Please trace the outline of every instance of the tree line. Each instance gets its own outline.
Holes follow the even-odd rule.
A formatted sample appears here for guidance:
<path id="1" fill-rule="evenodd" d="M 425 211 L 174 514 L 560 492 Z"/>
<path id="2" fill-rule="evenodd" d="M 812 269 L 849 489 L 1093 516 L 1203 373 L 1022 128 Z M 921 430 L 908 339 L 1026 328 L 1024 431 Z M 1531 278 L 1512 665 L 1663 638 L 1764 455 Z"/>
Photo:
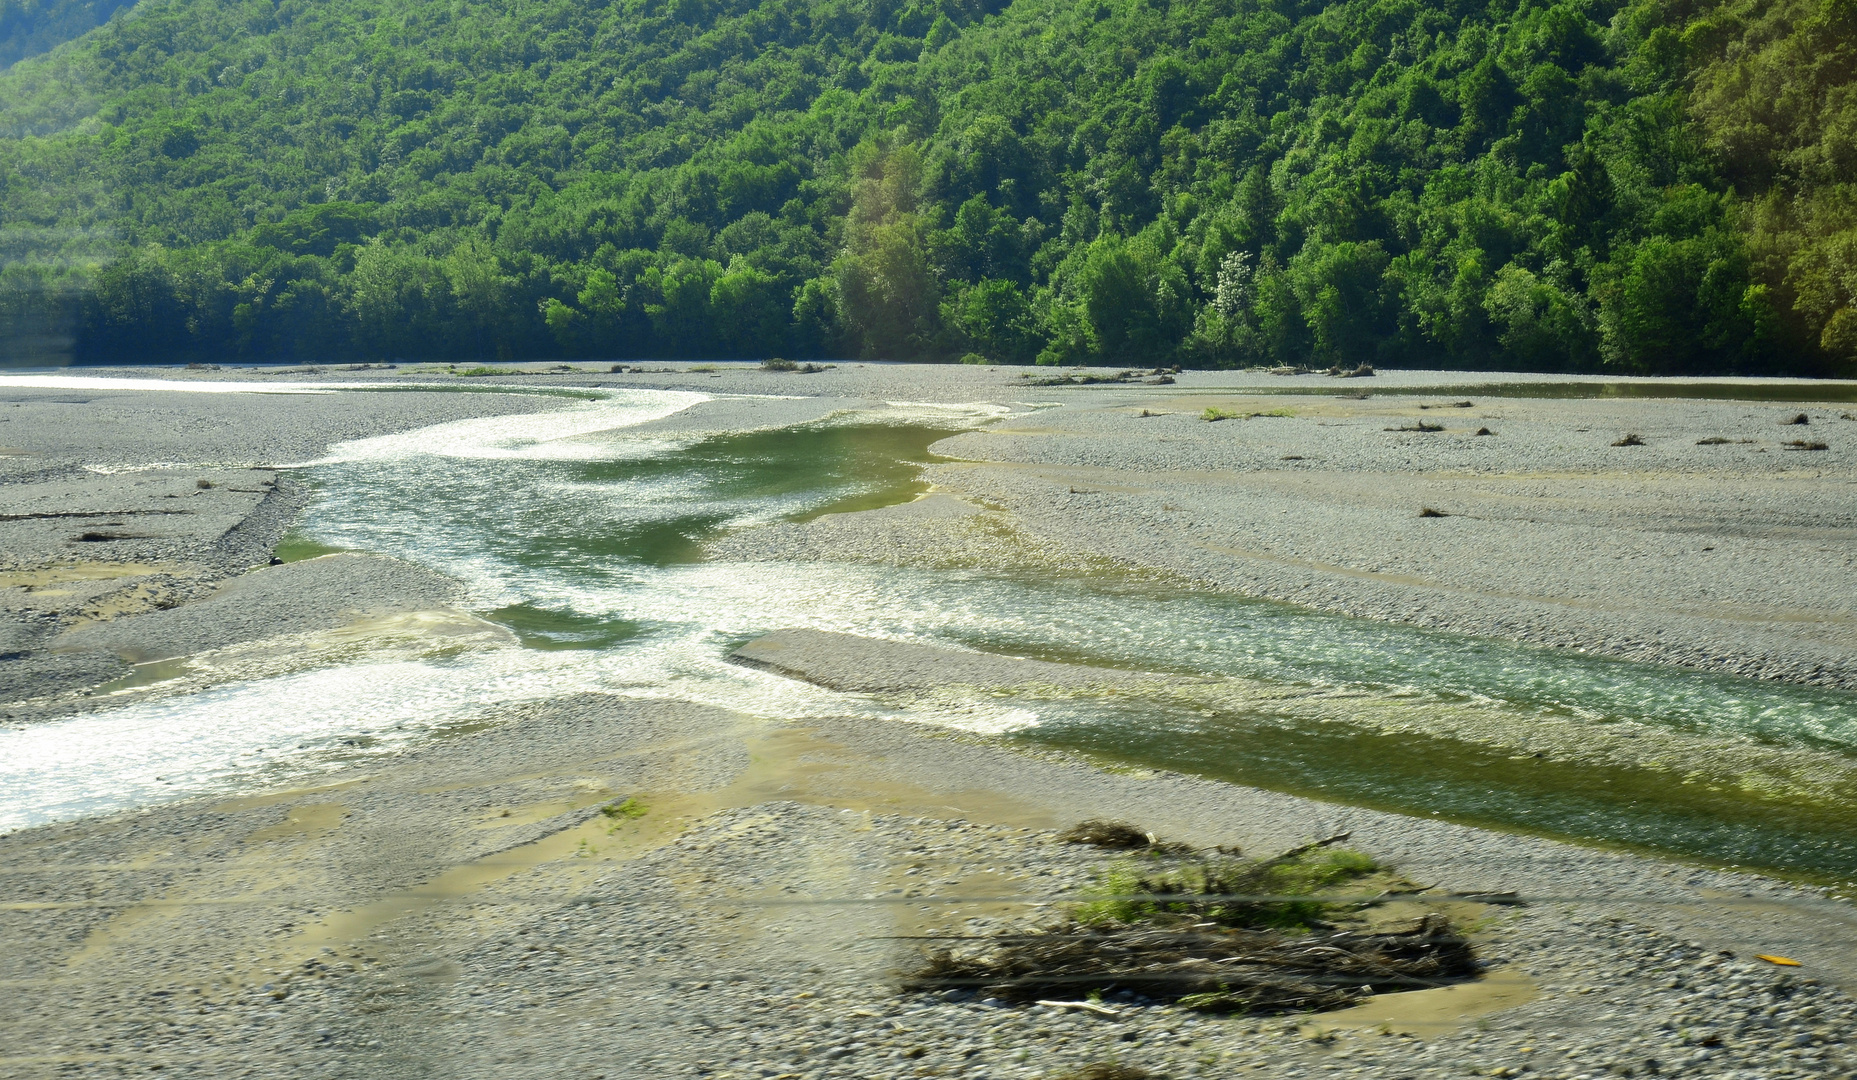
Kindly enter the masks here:
<path id="1" fill-rule="evenodd" d="M 1857 357 L 1857 0 L 1339 0 L 576 0 L 147 0 L 83 37 L 0 75 L 0 327 L 15 358 L 276 360 L 782 356 L 1053 364 L 1374 365 L 1659 373 L 1853 374 Z"/>

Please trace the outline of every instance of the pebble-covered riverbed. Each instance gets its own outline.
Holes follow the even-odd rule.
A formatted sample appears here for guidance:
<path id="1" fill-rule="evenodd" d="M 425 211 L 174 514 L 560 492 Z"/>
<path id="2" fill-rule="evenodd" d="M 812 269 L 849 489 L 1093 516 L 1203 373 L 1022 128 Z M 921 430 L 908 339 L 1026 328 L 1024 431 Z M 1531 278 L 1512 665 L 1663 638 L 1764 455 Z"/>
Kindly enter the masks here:
<path id="1" fill-rule="evenodd" d="M 1731 957 L 1577 905 L 1505 908 L 1476 934 L 1492 976 L 1523 977 L 1540 996 L 1513 1009 L 1446 1020 L 1416 1035 L 1401 1021 L 1331 1031 L 1319 1015 L 1213 1017 L 1111 993 L 1104 1003 L 1118 1015 L 895 990 L 893 972 L 908 965 L 919 943 L 897 937 L 930 929 L 977 935 L 1057 917 L 1055 910 L 996 904 L 921 907 L 888 901 L 903 895 L 1064 894 L 1086 884 L 1114 855 L 1056 842 L 1049 832 L 779 803 L 717 813 L 656 853 L 603 875 L 586 891 L 543 898 L 559 877 L 516 878 L 479 901 L 478 938 L 423 951 L 417 925 L 257 983 L 224 1004 L 189 1009 L 187 996 L 149 1002 L 169 1018 L 123 1037 L 144 1054 L 169 1050 L 184 1075 L 235 1075 L 260 1060 L 315 1075 L 412 1075 L 436 1061 L 454 1076 L 896 1078 L 935 1077 L 1053 1077 L 1094 1062 L 1120 1062 L 1160 1076 L 1379 1077 L 1523 1076 L 1569 1080 L 1615 1076 L 1844 1078 L 1857 1068 L 1845 1035 L 1857 1025 L 1857 1005 L 1810 976 L 1745 957 Z M 192 1057 L 204 1045 L 218 1046 L 218 1061 Z M 105 1056 L 123 1042 L 80 1049 Z"/>

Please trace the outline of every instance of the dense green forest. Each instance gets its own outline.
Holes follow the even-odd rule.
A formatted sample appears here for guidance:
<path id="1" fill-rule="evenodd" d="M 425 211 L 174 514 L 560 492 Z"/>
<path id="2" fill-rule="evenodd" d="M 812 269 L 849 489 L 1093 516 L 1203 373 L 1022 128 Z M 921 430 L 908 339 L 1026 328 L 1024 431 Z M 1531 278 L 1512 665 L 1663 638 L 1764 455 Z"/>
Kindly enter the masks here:
<path id="1" fill-rule="evenodd" d="M 0 75 L 0 319 L 16 358 L 100 360 L 791 356 L 1107 364 L 1456 366 L 1633 372 L 1857 373 L 1857 0 L 433 0 L 145 0 L 90 33 Z"/>

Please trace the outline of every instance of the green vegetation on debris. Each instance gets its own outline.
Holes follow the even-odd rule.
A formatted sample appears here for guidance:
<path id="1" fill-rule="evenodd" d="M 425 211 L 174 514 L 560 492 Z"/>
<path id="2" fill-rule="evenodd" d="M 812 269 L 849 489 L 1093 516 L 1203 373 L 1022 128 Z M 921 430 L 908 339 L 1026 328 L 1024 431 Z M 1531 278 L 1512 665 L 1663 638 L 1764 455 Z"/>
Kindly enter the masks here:
<path id="1" fill-rule="evenodd" d="M 1857 371 L 1857 5 L 1850 0 L 1015 0 L 322 0 L 147 0 L 0 78 L 0 329 L 15 358 L 218 358 L 850 357 L 1067 364 L 1504 367 L 1637 373 Z M 3 0 L 0 45 L 25 54 L 109 12 L 39 0 Z"/>
<path id="2" fill-rule="evenodd" d="M 1305 853 L 1289 859 L 1257 861 L 1220 857 L 1184 862 L 1159 871 L 1132 863 L 1108 870 L 1095 890 L 1102 898 L 1082 904 L 1072 916 L 1080 924 L 1134 923 L 1170 916 L 1190 916 L 1195 922 L 1242 928 L 1306 929 L 1320 924 L 1329 904 L 1309 898 L 1379 869 L 1377 862 L 1365 854 L 1347 849 L 1328 849 Z"/>

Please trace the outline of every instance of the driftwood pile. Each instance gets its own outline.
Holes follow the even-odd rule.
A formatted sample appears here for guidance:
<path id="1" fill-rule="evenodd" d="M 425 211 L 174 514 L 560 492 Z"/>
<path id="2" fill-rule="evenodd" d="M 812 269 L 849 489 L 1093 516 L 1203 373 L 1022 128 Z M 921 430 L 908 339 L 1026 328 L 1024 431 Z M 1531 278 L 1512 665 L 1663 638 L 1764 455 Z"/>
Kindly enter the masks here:
<path id="1" fill-rule="evenodd" d="M 1217 924 L 1090 926 L 1070 922 L 1042 932 L 989 938 L 979 950 L 932 952 L 925 967 L 905 984 L 911 990 L 962 989 L 1012 1002 L 1122 990 L 1207 1011 L 1270 1012 L 1322 1010 L 1345 1006 L 1377 992 L 1418 989 L 1462 980 L 1478 970 L 1470 947 L 1441 916 L 1431 915 L 1407 931 L 1388 933 L 1347 931 L 1307 934 L 1226 928 Z"/>
<path id="2" fill-rule="evenodd" d="M 904 979 L 903 989 L 918 991 L 959 989 L 1014 1002 L 1125 992 L 1207 1011 L 1265 1013 L 1339 1008 L 1379 992 L 1429 988 L 1476 976 L 1480 968 L 1469 944 L 1441 914 L 1430 914 L 1397 931 L 1340 928 L 1326 921 L 1338 908 L 1319 894 L 1376 868 L 1360 853 L 1331 849 L 1348 836 L 1343 832 L 1261 860 L 1240 860 L 1233 849 L 1219 849 L 1218 857 L 1181 860 L 1165 872 L 1125 869 L 1109 873 L 1103 898 L 1076 909 L 1066 921 L 1027 932 L 975 938 L 943 938 L 927 953 L 925 965 Z M 1059 840 L 1164 857 L 1191 851 L 1120 822 L 1089 821 L 1059 836 Z"/>

